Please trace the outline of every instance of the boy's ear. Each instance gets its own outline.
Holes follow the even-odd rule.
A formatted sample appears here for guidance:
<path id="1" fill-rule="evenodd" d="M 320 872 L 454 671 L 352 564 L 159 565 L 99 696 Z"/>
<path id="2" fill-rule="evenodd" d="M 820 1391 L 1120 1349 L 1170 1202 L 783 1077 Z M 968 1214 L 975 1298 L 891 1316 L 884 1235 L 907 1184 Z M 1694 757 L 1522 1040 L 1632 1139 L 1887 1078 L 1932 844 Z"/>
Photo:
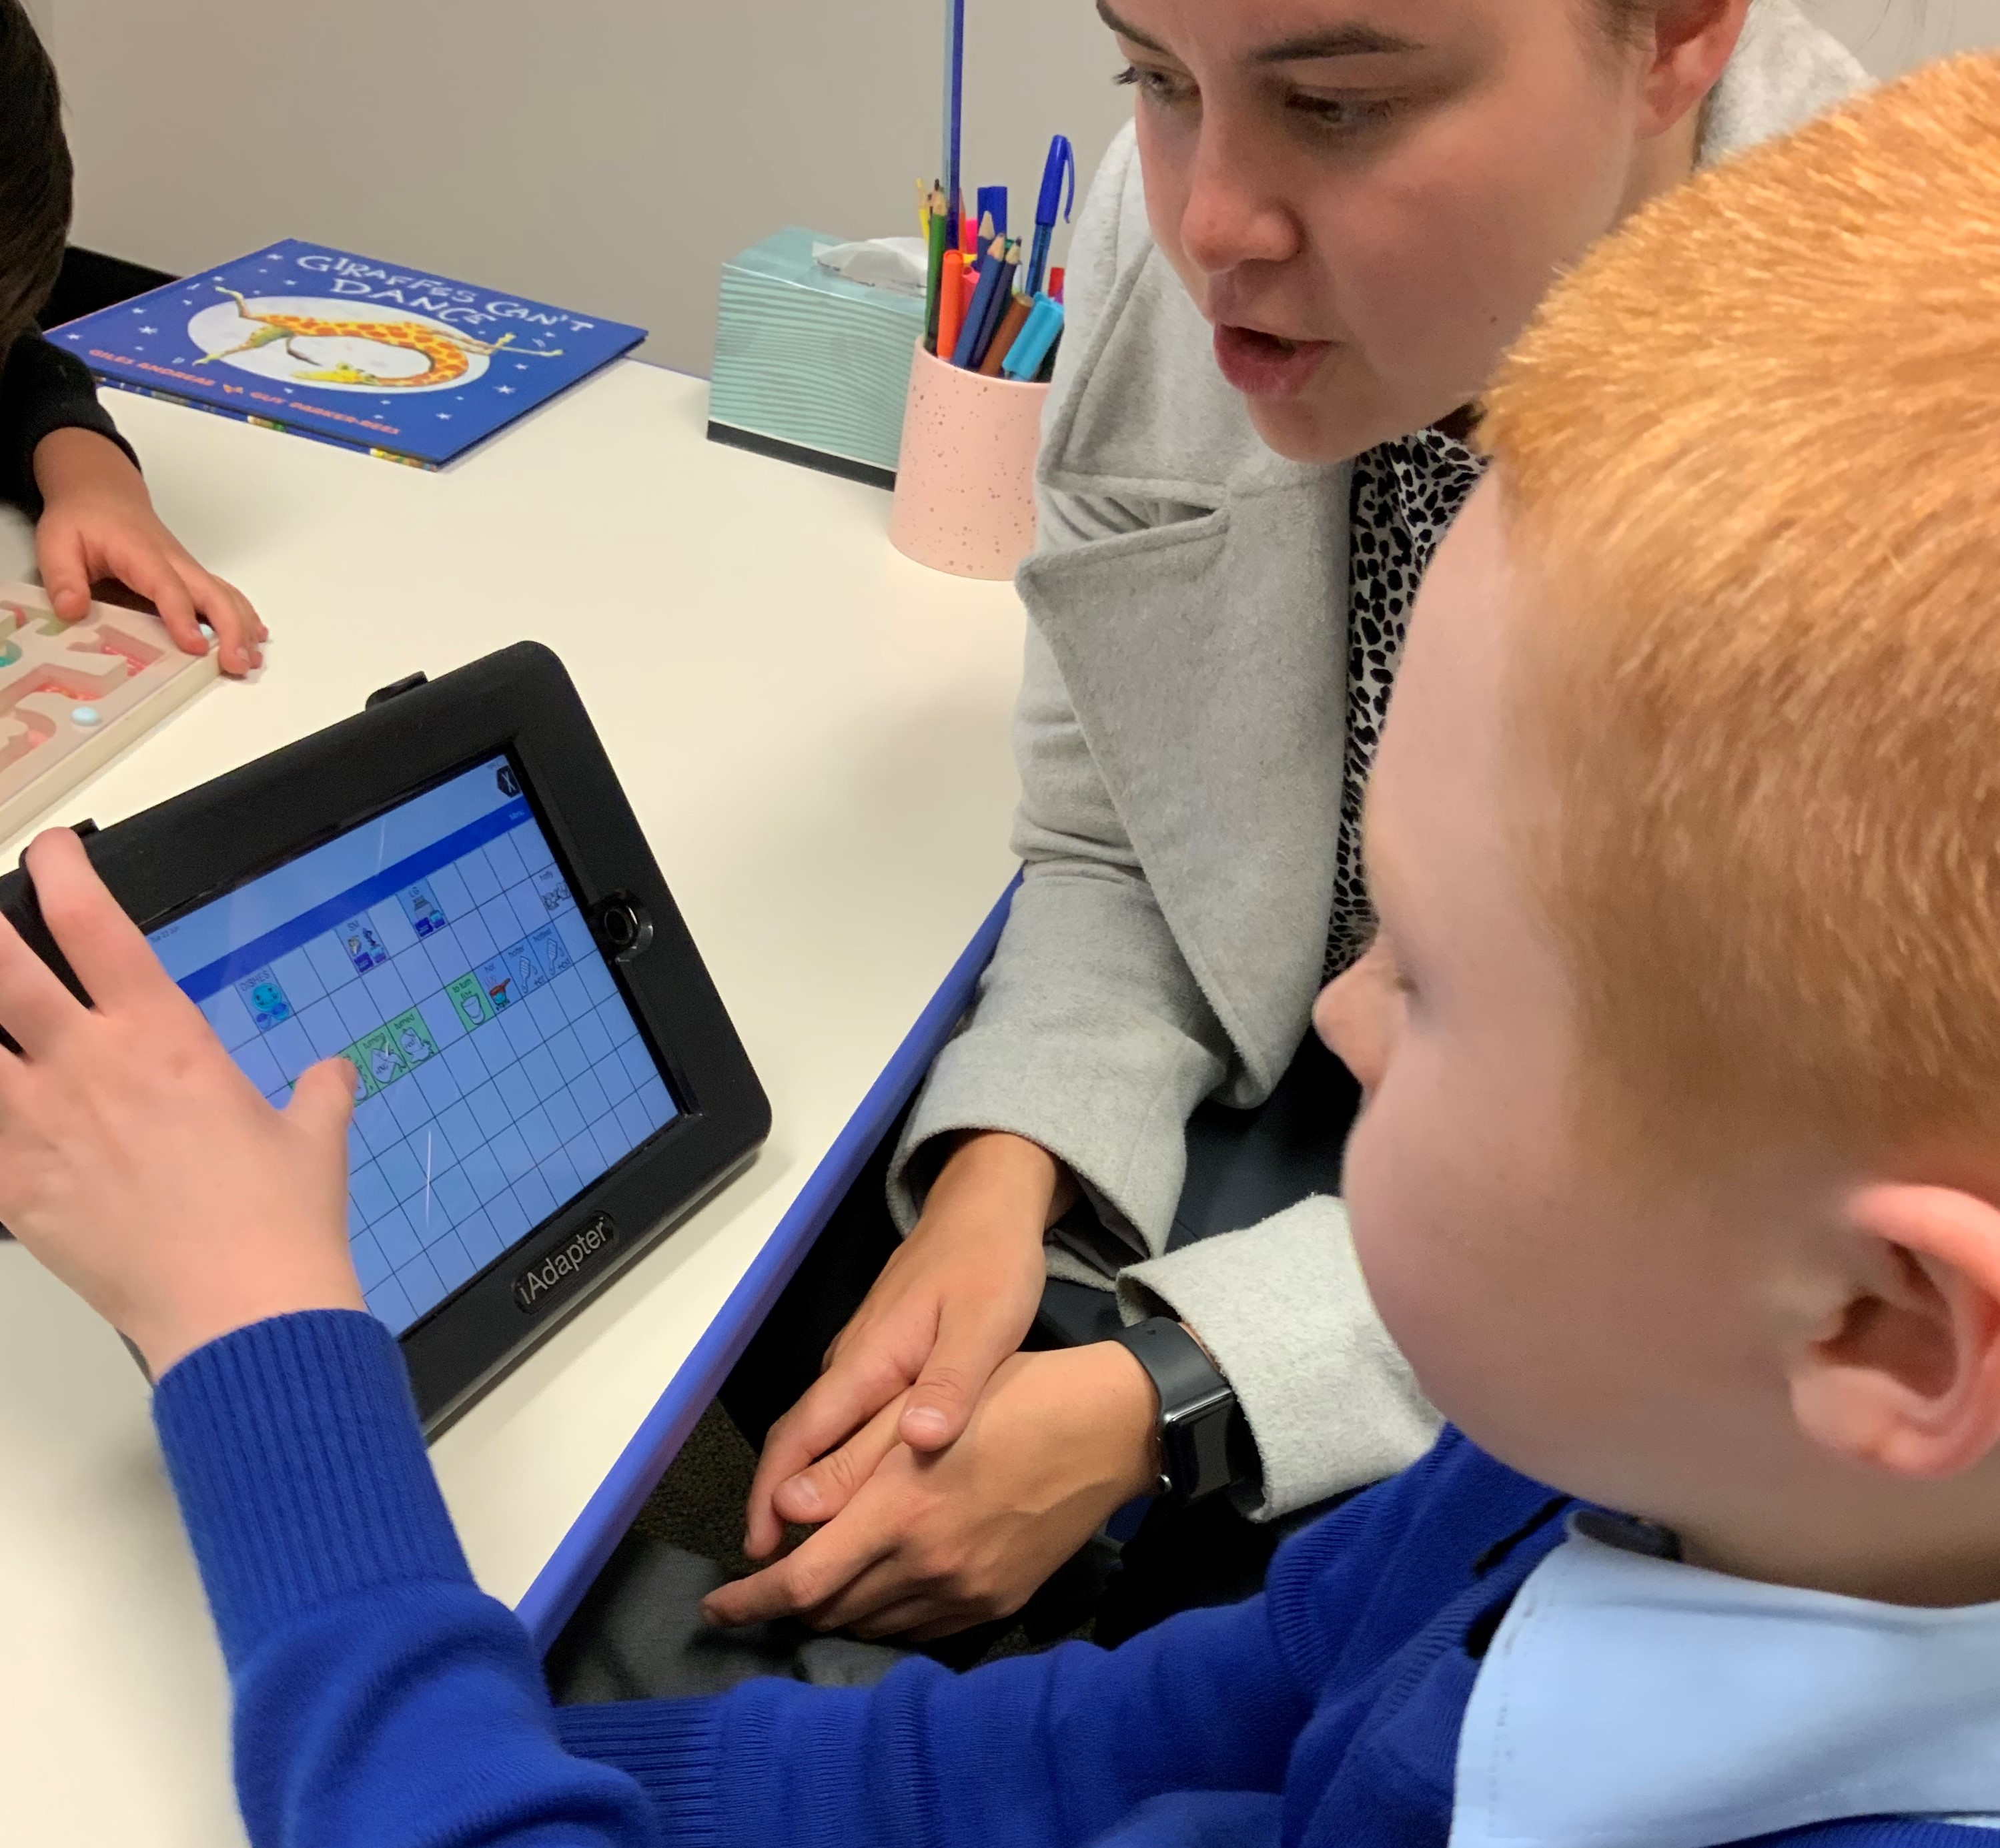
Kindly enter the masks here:
<path id="1" fill-rule="evenodd" d="M 1906 1478 L 1940 1480 L 1970 1468 L 2000 1443 L 2000 1207 L 1972 1193 L 1940 1187 L 1884 1183 L 1857 1189 L 1844 1204 L 1844 1226 L 1859 1260 L 1851 1267 L 1842 1302 L 1792 1361 L 1790 1384 L 1793 1412 L 1804 1433 L 1836 1455 Z"/>
<path id="2" fill-rule="evenodd" d="M 1658 0 L 1650 35 L 1649 59 L 1642 86 L 1643 131 L 1653 136 L 1665 134 L 1682 120 L 1706 99 L 1720 78 L 1740 39 L 1751 0 Z"/>

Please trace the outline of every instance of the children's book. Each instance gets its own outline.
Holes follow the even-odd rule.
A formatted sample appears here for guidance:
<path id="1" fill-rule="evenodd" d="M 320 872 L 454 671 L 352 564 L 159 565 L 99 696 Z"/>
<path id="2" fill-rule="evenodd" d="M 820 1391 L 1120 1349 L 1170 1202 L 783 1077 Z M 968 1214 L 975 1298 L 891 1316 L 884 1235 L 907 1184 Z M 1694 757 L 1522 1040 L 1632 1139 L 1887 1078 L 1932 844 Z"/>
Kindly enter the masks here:
<path id="1" fill-rule="evenodd" d="M 82 360 L 101 381 L 423 467 L 439 467 L 638 343 L 645 330 L 293 239 L 53 329 L 48 337 Z"/>

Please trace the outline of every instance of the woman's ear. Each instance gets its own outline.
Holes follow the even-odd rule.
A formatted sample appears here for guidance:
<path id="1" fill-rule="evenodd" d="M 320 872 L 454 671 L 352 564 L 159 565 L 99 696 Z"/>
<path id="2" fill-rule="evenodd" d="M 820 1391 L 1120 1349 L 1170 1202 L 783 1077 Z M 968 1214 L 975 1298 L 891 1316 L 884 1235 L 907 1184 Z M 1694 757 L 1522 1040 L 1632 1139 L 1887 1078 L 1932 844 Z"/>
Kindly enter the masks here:
<path id="1" fill-rule="evenodd" d="M 1844 1204 L 1844 1228 L 1856 1254 L 1841 1302 L 1791 1361 L 1790 1385 L 1794 1416 L 1807 1436 L 1836 1455 L 1906 1478 L 1940 1480 L 1972 1468 L 2000 1443 L 2000 1207 L 1973 1194 L 1946 1188 L 1887 1183 L 1858 1188 Z"/>
<path id="2" fill-rule="evenodd" d="M 1740 39 L 1751 0 L 1658 0 L 1648 40 L 1648 64 L 1642 82 L 1642 132 L 1649 137 L 1667 134 L 1703 102 L 1719 79 Z"/>

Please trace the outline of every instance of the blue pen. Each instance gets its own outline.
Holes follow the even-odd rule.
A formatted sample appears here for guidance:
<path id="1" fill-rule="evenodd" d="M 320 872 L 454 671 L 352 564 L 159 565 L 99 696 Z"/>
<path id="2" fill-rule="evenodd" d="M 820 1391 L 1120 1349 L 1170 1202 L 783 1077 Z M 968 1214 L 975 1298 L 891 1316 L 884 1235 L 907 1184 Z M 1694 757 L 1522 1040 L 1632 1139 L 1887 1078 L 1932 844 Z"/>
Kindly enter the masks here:
<path id="1" fill-rule="evenodd" d="M 1018 381 L 1033 380 L 1061 330 L 1064 319 L 1064 308 L 1043 294 L 1037 294 L 1032 311 L 1000 366 L 1003 376 Z"/>
<path id="2" fill-rule="evenodd" d="M 960 162 L 964 63 L 964 0 L 946 0 L 944 47 L 942 169 L 949 217 L 946 248 L 959 248 L 962 206 Z"/>
<path id="3" fill-rule="evenodd" d="M 977 188 L 975 219 L 982 224 L 990 214 L 994 232 L 1003 234 L 1007 232 L 1008 187 L 1002 185 Z"/>
<path id="4" fill-rule="evenodd" d="M 1035 296 L 1043 290 L 1054 229 L 1059 214 L 1067 222 L 1073 207 L 1076 162 L 1071 144 L 1067 137 L 1058 134 L 1053 137 L 1045 165 L 1036 215 L 1032 251 L 1023 292 Z"/>
<path id="5" fill-rule="evenodd" d="M 981 337 L 993 305 L 1004 286 L 1003 270 L 1012 271 L 1004 262 L 1007 240 L 996 237 L 980 262 L 980 282 L 965 313 L 959 339 L 952 356 L 952 363 L 961 368 L 974 367 L 981 345 Z"/>

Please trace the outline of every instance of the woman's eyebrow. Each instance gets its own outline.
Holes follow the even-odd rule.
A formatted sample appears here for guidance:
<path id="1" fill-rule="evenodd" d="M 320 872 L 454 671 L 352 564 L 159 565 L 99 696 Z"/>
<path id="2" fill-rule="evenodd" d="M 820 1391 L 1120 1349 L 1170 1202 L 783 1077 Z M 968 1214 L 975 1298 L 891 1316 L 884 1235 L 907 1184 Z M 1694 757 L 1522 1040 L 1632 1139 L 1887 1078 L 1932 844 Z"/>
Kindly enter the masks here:
<path id="1" fill-rule="evenodd" d="M 1418 41 L 1358 22 L 1291 37 L 1262 47 L 1251 54 L 1248 61 L 1258 66 L 1352 57 L 1405 54 L 1423 49 Z M 1116 34 L 1138 46 L 1164 56 L 1173 56 L 1170 49 L 1121 19 L 1103 0 L 1096 0 L 1096 10 L 1102 23 Z"/>
<path id="2" fill-rule="evenodd" d="M 1362 23 L 1355 23 L 1294 37 L 1261 48 L 1251 54 L 1248 62 L 1265 65 L 1345 57 L 1407 54 L 1424 49 L 1418 41 Z"/>
<path id="3" fill-rule="evenodd" d="M 1120 19 L 1103 0 L 1095 0 L 1095 9 L 1102 23 L 1114 33 L 1145 49 L 1165 56 L 1172 55 L 1166 47 Z"/>

